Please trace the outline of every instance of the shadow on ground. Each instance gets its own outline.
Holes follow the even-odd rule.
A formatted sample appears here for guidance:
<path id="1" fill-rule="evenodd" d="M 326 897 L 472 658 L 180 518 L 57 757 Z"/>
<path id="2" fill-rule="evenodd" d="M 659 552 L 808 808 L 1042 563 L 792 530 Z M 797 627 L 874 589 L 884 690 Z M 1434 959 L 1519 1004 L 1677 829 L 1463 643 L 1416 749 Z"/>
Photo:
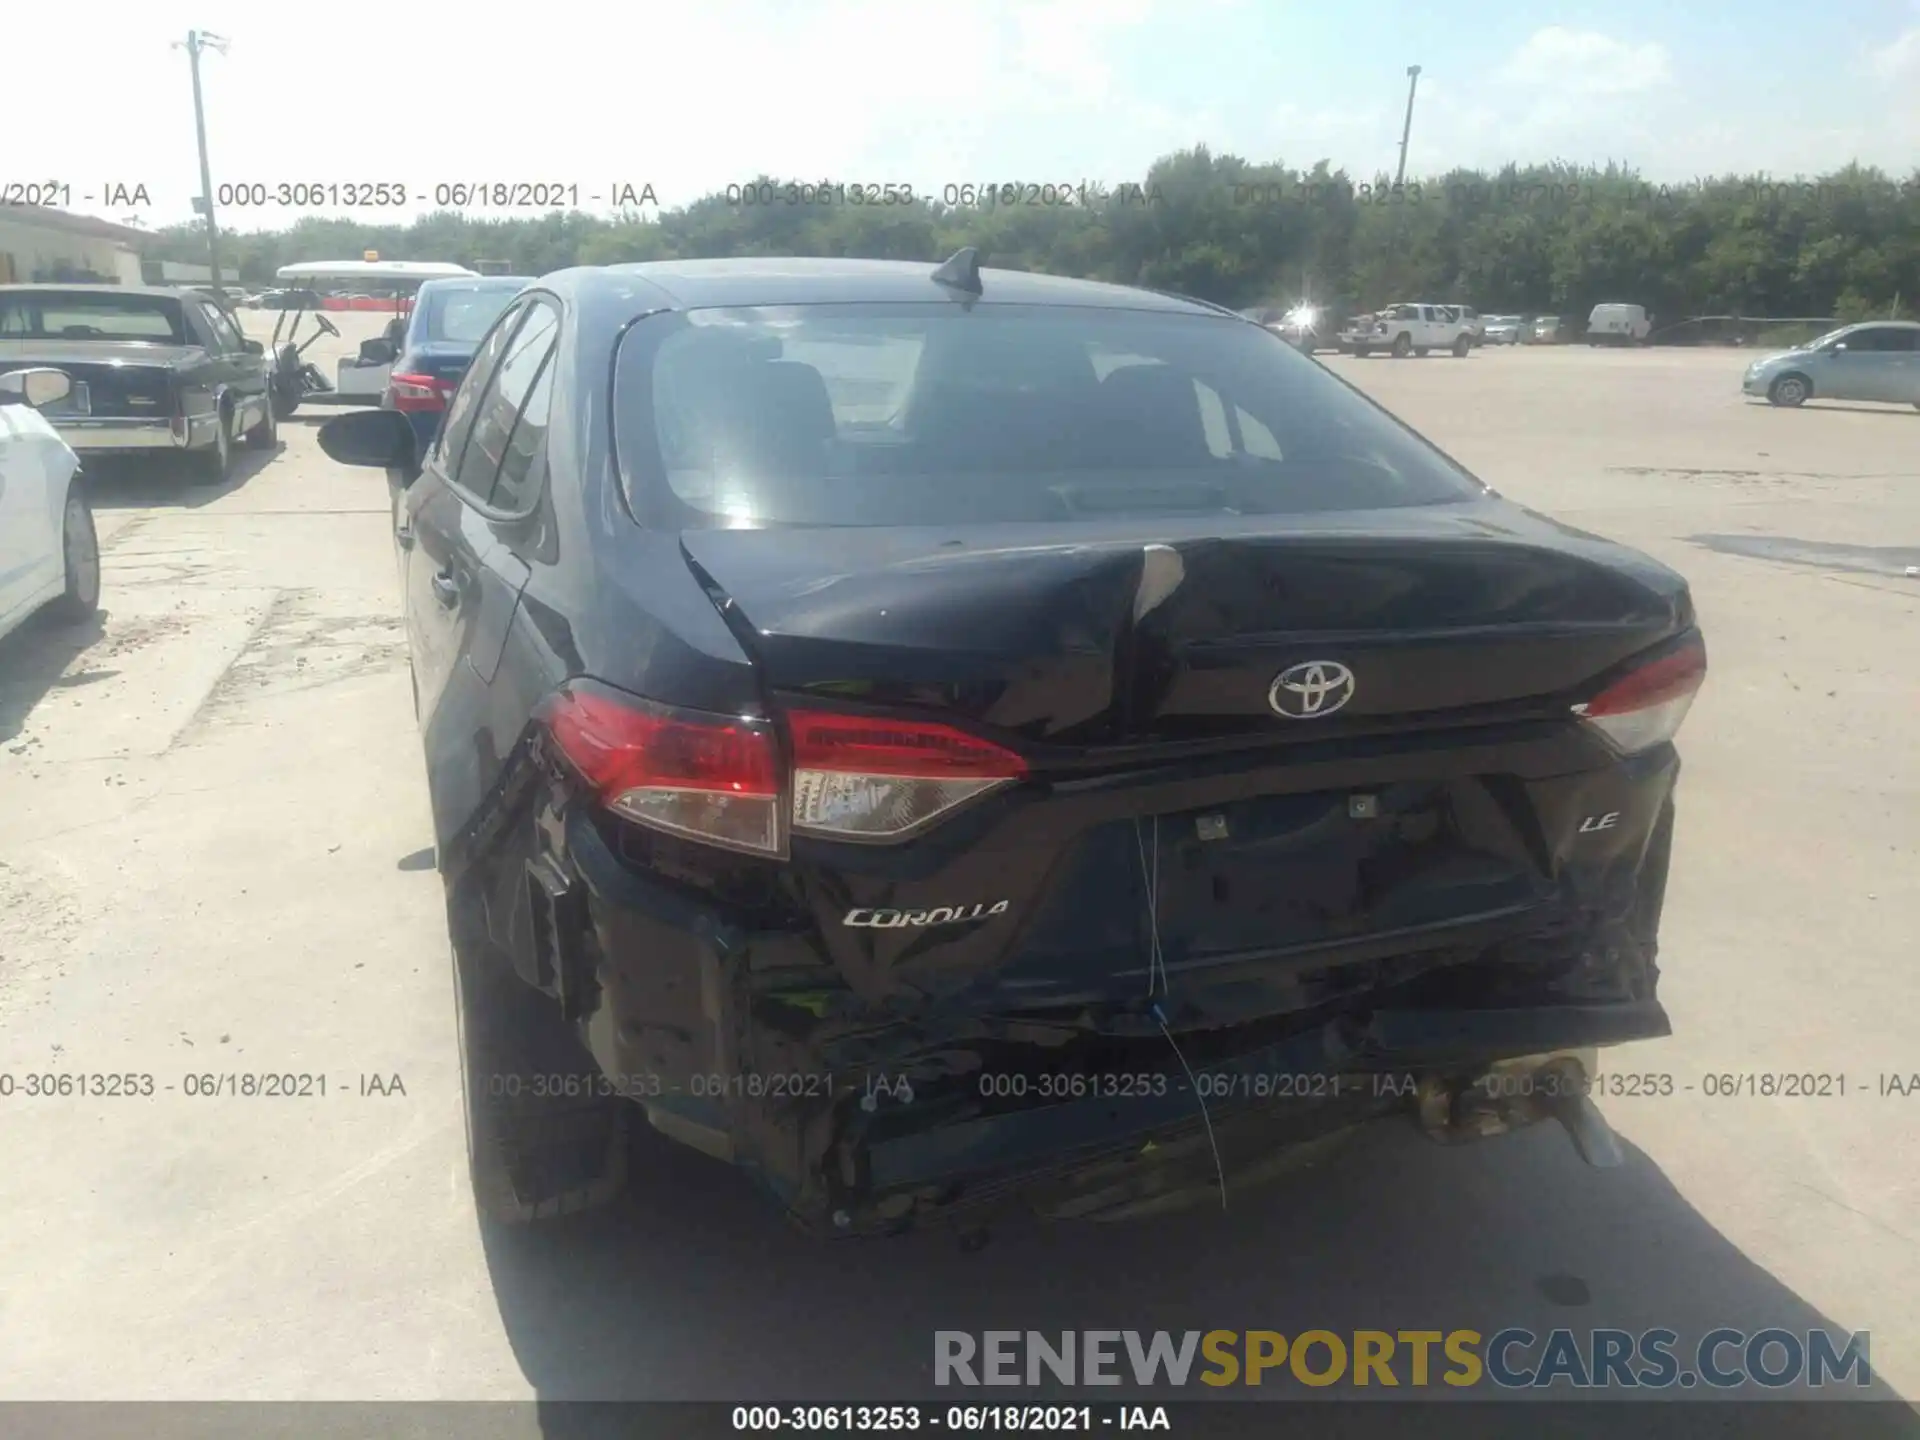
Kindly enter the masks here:
<path id="1" fill-rule="evenodd" d="M 270 451 L 244 448 L 235 449 L 230 477 L 219 485 L 198 483 L 179 456 L 88 459 L 83 473 L 89 502 L 95 509 L 152 508 L 198 509 L 238 490 L 283 454 L 283 444 Z"/>
<path id="2" fill-rule="evenodd" d="M 661 1147 L 624 1207 L 572 1230 L 492 1231 L 484 1236 L 498 1304 L 519 1363 L 542 1400 L 701 1399 L 804 1401 L 1122 1399 L 1129 1391 L 936 1390 L 932 1363 L 936 1330 L 1233 1330 L 1478 1329 L 1674 1329 L 1683 1370 L 1701 1334 L 1718 1327 L 1844 1330 L 1742 1255 L 1687 1203 L 1645 1154 L 1629 1146 L 1621 1169 L 1587 1169 L 1554 1125 L 1463 1148 L 1435 1146 L 1409 1128 L 1378 1127 L 1341 1159 L 1236 1197 L 1230 1208 L 1117 1224 L 1002 1224 L 985 1250 L 964 1254 L 950 1233 L 932 1232 L 889 1241 L 816 1242 L 790 1231 L 743 1177 L 692 1153 Z M 1160 1398 L 1368 1398 L 1347 1386 L 1312 1393 L 1290 1382 L 1217 1393 L 1194 1384 Z M 1805 1399 L 1899 1399 L 1880 1381 L 1860 1389 L 1852 1383 L 1771 1394 Z M 1460 1399 L 1467 1393 L 1438 1387 L 1399 1398 Z M 1662 1396 L 1707 1398 L 1705 1387 Z"/>
<path id="3" fill-rule="evenodd" d="M 69 675 L 68 668 L 105 634 L 105 611 L 77 624 L 63 622 L 44 610 L 0 641 L 0 747 L 7 747 L 21 732 L 29 715 L 51 689 L 85 685 L 112 677 L 114 670 L 81 670 Z"/>
<path id="4" fill-rule="evenodd" d="M 1890 416 L 1910 415 L 1910 411 L 1896 402 L 1881 404 L 1854 403 L 1819 399 L 1815 397 L 1799 408 L 1821 411 L 1842 411 L 1851 413 Z M 1763 408 L 1776 408 L 1762 397 L 1749 397 L 1748 405 Z"/>

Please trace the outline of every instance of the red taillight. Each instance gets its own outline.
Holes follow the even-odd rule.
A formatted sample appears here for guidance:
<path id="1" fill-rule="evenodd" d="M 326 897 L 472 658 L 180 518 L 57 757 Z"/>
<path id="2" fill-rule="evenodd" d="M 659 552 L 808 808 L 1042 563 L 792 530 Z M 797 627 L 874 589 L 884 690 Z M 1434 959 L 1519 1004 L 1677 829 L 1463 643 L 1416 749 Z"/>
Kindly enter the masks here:
<path id="1" fill-rule="evenodd" d="M 1028 767 L 1016 752 L 942 724 L 801 710 L 788 713 L 794 768 L 793 822 L 795 829 L 844 839 L 893 840 L 914 832 L 953 808 L 1025 776 Z"/>
<path id="2" fill-rule="evenodd" d="M 456 384 L 425 373 L 401 372 L 389 374 L 388 386 L 394 409 L 409 412 L 431 412 L 444 410 Z"/>
<path id="3" fill-rule="evenodd" d="M 540 718 L 559 753 L 606 808 L 635 823 L 747 852 L 777 857 L 787 853 L 782 775 L 774 730 L 768 721 L 665 707 L 584 679 L 566 684 L 541 707 Z M 839 839 L 886 841 L 908 836 L 956 807 L 1025 776 L 1027 763 L 1015 752 L 943 724 L 797 710 L 787 716 L 793 754 L 791 822 L 795 829 Z"/>
<path id="4" fill-rule="evenodd" d="M 1634 753 L 1673 739 L 1706 675 L 1707 659 L 1703 643 L 1694 638 L 1680 646 L 1630 669 L 1585 703 L 1574 707 L 1574 712 L 1603 732 L 1621 752 Z"/>
<path id="5" fill-rule="evenodd" d="M 585 682 L 573 682 L 559 690 L 543 707 L 542 718 L 556 747 L 607 808 L 637 823 L 747 852 L 777 856 L 785 851 L 780 815 L 780 775 L 772 729 L 766 722 L 659 706 Z"/>

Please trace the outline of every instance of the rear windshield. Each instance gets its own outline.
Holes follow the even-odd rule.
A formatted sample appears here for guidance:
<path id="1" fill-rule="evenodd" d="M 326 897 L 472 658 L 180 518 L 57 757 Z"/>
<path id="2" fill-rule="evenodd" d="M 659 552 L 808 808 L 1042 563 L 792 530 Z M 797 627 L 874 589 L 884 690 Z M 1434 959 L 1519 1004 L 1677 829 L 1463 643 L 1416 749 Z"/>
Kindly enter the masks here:
<path id="1" fill-rule="evenodd" d="M 86 292 L 18 292 L 0 295 L 0 338 L 146 341 L 167 344 L 188 343 L 179 301 L 168 297 Z"/>
<path id="2" fill-rule="evenodd" d="M 414 323 L 411 339 L 419 343 L 461 343 L 475 346 L 522 288 L 521 281 L 510 284 L 452 288 L 427 294 Z"/>
<path id="3" fill-rule="evenodd" d="M 1481 494 L 1481 486 L 1430 446 L 1271 333 L 1242 319 L 1106 309 L 936 303 L 701 310 L 656 317 L 627 332 L 616 365 L 615 441 L 636 516 L 664 528 L 985 523 L 1214 514 L 1263 515 L 1446 503 Z"/>

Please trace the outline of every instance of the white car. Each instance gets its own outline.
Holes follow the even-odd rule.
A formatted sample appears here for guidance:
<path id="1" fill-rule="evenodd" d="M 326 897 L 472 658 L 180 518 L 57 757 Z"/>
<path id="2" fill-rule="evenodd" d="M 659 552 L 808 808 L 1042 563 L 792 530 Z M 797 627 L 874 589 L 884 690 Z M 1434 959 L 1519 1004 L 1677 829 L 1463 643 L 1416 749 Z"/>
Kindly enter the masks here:
<path id="1" fill-rule="evenodd" d="M 1461 359 L 1468 355 L 1473 341 L 1473 326 L 1461 316 L 1458 307 L 1422 302 L 1401 302 L 1389 306 L 1377 313 L 1370 334 L 1356 338 L 1352 352 L 1363 357 L 1375 350 L 1384 350 L 1397 357 L 1412 355 L 1424 356 L 1434 349 L 1445 349 Z"/>
<path id="2" fill-rule="evenodd" d="M 1651 330 L 1652 318 L 1641 305 L 1606 303 L 1595 306 L 1591 312 L 1586 331 L 1586 341 L 1590 347 L 1601 344 L 1636 345 L 1645 343 Z"/>
<path id="3" fill-rule="evenodd" d="M 77 477 L 81 462 L 38 408 L 64 401 L 71 391 L 71 378 L 61 370 L 38 368 L 0 374 L 0 638 L 44 607 L 52 606 L 62 620 L 84 621 L 97 611 L 100 580 L 100 553 L 91 509 Z"/>

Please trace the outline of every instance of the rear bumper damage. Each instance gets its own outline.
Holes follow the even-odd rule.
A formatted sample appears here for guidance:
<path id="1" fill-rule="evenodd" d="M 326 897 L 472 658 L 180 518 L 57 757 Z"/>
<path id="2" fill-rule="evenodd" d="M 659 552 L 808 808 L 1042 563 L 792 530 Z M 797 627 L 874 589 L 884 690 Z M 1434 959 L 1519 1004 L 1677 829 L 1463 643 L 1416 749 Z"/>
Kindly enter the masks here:
<path id="1" fill-rule="evenodd" d="M 1558 1118 L 1591 1163 L 1613 1159 L 1611 1136 L 1585 1093 L 1597 1048 L 1671 1033 L 1654 991 L 1652 944 L 1666 862 L 1664 839 L 1633 914 L 1497 940 L 1378 960 L 1379 988 L 1251 1025 L 1195 1027 L 1177 1003 L 1022 1015 L 930 1003 L 879 1005 L 824 991 L 795 997 L 790 976 L 818 962 L 801 935 L 752 931 L 709 902 L 624 864 L 588 815 L 576 810 L 542 825 L 558 854 L 530 865 L 513 927 L 529 936 L 530 981 L 556 995 L 610 1086 L 635 1100 L 664 1135 L 748 1170 L 809 1230 L 844 1235 L 887 1233 L 1020 1200 L 1049 1214 L 1109 1218 L 1187 1203 L 1312 1160 L 1357 1125 L 1395 1118 L 1450 1142 Z"/>

